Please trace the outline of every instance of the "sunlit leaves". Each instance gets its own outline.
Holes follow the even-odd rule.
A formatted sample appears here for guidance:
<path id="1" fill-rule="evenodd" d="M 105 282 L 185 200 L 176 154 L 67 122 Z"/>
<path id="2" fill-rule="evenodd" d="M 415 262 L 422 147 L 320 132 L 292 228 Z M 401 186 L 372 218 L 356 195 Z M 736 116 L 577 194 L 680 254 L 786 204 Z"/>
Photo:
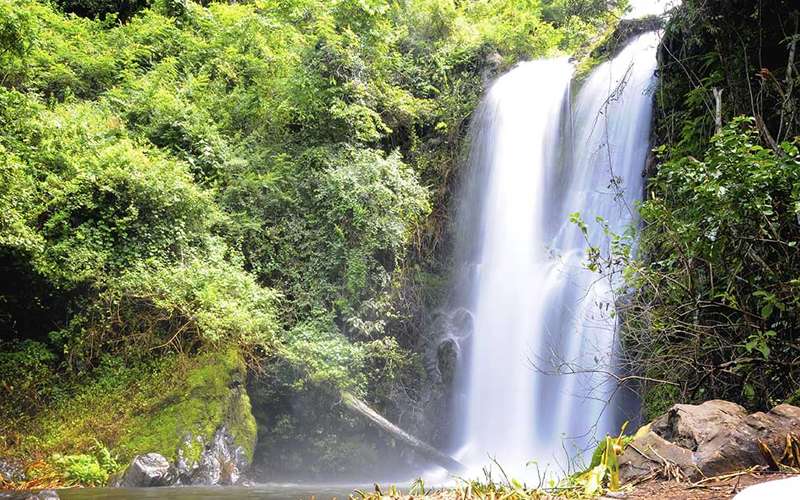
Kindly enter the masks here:
<path id="1" fill-rule="evenodd" d="M 782 384 L 786 367 L 792 365 L 795 331 L 800 305 L 794 281 L 800 270 L 800 255 L 795 247 L 800 236 L 796 210 L 800 194 L 800 157 L 795 143 L 782 144 L 780 153 L 762 145 L 751 118 L 737 118 L 710 140 L 709 148 L 702 158 L 675 155 L 663 162 L 651 183 L 651 197 L 642 205 L 641 214 L 646 224 L 641 241 L 642 251 L 651 260 L 641 263 L 638 302 L 641 314 L 628 315 L 632 329 L 647 324 L 661 351 L 641 349 L 655 356 L 686 356 L 706 371 L 687 373 L 682 377 L 694 380 L 696 395 L 713 393 L 717 397 L 739 398 L 742 377 L 750 383 L 746 404 L 766 406 L 796 388 Z M 652 377 L 679 381 L 672 367 L 667 371 L 651 370 Z M 727 372 L 717 371 L 727 363 L 734 367 Z"/>

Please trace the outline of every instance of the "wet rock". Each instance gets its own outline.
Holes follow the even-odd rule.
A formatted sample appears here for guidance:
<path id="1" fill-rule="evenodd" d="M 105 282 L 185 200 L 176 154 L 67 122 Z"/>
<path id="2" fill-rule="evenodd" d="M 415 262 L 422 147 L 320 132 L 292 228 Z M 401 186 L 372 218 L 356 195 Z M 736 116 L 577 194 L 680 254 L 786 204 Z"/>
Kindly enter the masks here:
<path id="1" fill-rule="evenodd" d="M 232 485 L 238 483 L 243 472 L 248 468 L 249 464 L 245 451 L 242 447 L 235 444 L 235 439 L 223 425 L 215 434 L 211 442 L 206 447 L 198 463 L 189 473 L 185 484 L 198 485 Z"/>
<path id="2" fill-rule="evenodd" d="M 193 467 L 186 458 L 183 451 L 184 447 L 178 449 L 177 455 L 178 457 L 175 463 L 175 469 L 178 479 L 179 484 L 190 484 L 192 474 L 197 467 Z M 185 439 L 191 439 L 190 435 Z"/>
<path id="3" fill-rule="evenodd" d="M 495 77 L 502 67 L 504 60 L 501 54 L 495 51 L 486 55 L 481 72 L 481 78 L 484 86 L 488 86 L 489 84 Z"/>
<path id="4" fill-rule="evenodd" d="M 0 458 L 0 478 L 13 482 L 23 481 L 25 479 L 25 475 L 23 467 L 14 461 L 12 460 Z"/>
<path id="5" fill-rule="evenodd" d="M 453 384 L 455 374 L 458 361 L 460 357 L 460 351 L 457 342 L 451 338 L 443 340 L 439 345 L 437 351 L 437 367 L 442 383 L 449 387 Z"/>
<path id="6" fill-rule="evenodd" d="M 177 450 L 177 458 L 174 464 L 170 464 L 164 457 L 156 453 L 137 456 L 119 479 L 114 479 L 109 483 L 113 487 L 139 487 L 185 485 L 199 485 L 206 486 L 239 484 L 242 474 L 250 467 L 250 461 L 245 449 L 236 443 L 235 437 L 228 431 L 226 426 L 221 426 L 215 433 L 210 441 L 206 442 L 201 436 L 194 436 L 187 432 Z M 203 448 L 200 458 L 192 459 L 186 456 L 187 450 Z"/>
<path id="7" fill-rule="evenodd" d="M 175 484 L 177 480 L 177 475 L 174 469 L 167 459 L 161 455 L 156 453 L 147 453 L 149 454 L 136 456 L 133 460 L 116 486 L 129 488 L 142 487 L 151 487 L 170 486 Z"/>
<path id="8" fill-rule="evenodd" d="M 759 442 L 765 443 L 776 456 L 782 455 L 787 435 L 791 433 L 800 433 L 800 408 L 789 405 L 779 405 L 767 413 L 760 412 L 748 415 L 743 407 L 727 401 L 714 400 L 698 405 L 675 405 L 665 414 L 653 421 L 648 432 L 634 440 L 620 458 L 620 476 L 624 482 L 650 475 L 683 477 L 692 480 L 719 475 L 767 463 L 759 448 Z"/>
<path id="9" fill-rule="evenodd" d="M 593 51 L 591 55 L 597 58 L 612 58 L 636 36 L 649 32 L 664 29 L 666 22 L 665 17 L 653 15 L 637 19 L 624 19 L 620 21 L 612 34 L 608 37 L 597 47 Z"/>
<path id="10" fill-rule="evenodd" d="M 26 500 L 59 500 L 60 498 L 58 494 L 55 490 L 42 490 L 35 494 L 30 495 L 26 497 Z"/>

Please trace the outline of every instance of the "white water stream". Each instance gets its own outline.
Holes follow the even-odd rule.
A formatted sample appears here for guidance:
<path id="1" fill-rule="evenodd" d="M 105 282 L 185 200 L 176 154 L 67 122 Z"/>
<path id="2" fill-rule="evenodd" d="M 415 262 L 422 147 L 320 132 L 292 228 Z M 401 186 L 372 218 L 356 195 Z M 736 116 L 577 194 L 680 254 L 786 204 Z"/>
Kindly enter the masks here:
<path id="1" fill-rule="evenodd" d="M 493 458 L 518 478 L 536 474 L 524 465 L 534 459 L 540 464 L 562 464 L 608 432 L 618 433 L 623 417 L 610 373 L 616 373 L 617 330 L 610 283 L 584 268 L 587 244 L 577 226 L 569 222 L 570 213 L 579 212 L 588 225 L 591 244 L 603 244 L 604 236 L 594 217 L 602 216 L 616 233 L 635 223 L 635 204 L 641 197 L 649 137 L 658 34 L 640 35 L 612 61 L 597 67 L 573 97 L 570 93 L 573 68 L 565 58 L 522 63 L 495 82 L 473 120 L 469 172 L 463 191 L 459 223 L 462 235 L 460 253 L 465 271 L 456 291 L 460 305 L 471 313 L 472 322 L 462 375 L 464 399 L 459 430 L 462 461 L 478 470 Z"/>

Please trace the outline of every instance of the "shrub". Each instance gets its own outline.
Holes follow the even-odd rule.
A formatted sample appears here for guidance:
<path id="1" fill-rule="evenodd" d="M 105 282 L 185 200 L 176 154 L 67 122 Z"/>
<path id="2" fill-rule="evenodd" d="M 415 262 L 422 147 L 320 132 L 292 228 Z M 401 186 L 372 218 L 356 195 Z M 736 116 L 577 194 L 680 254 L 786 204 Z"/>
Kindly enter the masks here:
<path id="1" fill-rule="evenodd" d="M 31 409 L 39 407 L 46 401 L 56 377 L 55 368 L 56 355 L 43 343 L 30 340 L 25 340 L 20 342 L 8 341 L 0 342 L 0 398 L 5 402 L 0 407 L 0 416 L 5 409 L 13 411 L 17 408 L 27 406 Z"/>
<path id="2" fill-rule="evenodd" d="M 137 12 L 150 4 L 150 0 L 56 0 L 56 3 L 66 12 L 89 18 L 102 18 L 110 14 L 113 14 L 122 21 L 126 21 Z"/>
<path id="3" fill-rule="evenodd" d="M 673 389 L 650 389 L 645 398 L 657 412 L 674 400 L 729 399 L 753 408 L 766 408 L 796 392 L 797 369 L 794 346 L 800 305 L 800 254 L 796 251 L 800 236 L 800 154 L 796 143 L 783 143 L 779 152 L 760 146 L 752 118 L 738 118 L 713 138 L 703 160 L 678 156 L 664 161 L 651 183 L 651 196 L 640 209 L 646 225 L 641 237 L 641 250 L 647 260 L 632 260 L 627 283 L 635 288 L 623 308 L 624 336 L 631 369 L 640 369 L 648 378 L 674 385 Z"/>
<path id="4" fill-rule="evenodd" d="M 134 265 L 100 293 L 98 299 L 85 315 L 77 316 L 68 327 L 68 352 L 84 362 L 91 361 L 100 352 L 124 351 L 134 358 L 144 351 L 159 349 L 190 353 L 200 346 L 240 346 L 244 352 L 253 352 L 256 348 L 267 349 L 275 342 L 279 326 L 275 313 L 279 295 L 257 284 L 253 278 L 234 263 L 226 261 L 221 254 L 225 247 L 217 246 L 207 259 L 191 258 L 180 264 L 168 264 L 152 259 Z"/>
<path id="5" fill-rule="evenodd" d="M 52 281 L 68 288 L 116 274 L 143 259 L 158 258 L 166 261 L 188 255 L 195 248 L 203 252 L 203 241 L 210 233 L 210 227 L 219 217 L 217 209 L 208 193 L 195 185 L 184 164 L 168 158 L 160 152 L 138 144 L 129 138 L 119 120 L 102 107 L 89 104 L 62 105 L 49 112 L 37 108 L 34 100 L 34 112 L 11 114 L 6 121 L 9 125 L 9 136 L 5 138 L 17 154 L 3 157 L 0 173 L 18 188 L 11 199 L 0 190 L 0 200 L 7 208 L 9 232 L 2 236 L 23 239 L 18 245 L 39 248 L 33 255 L 37 270 Z M 14 93 L 7 93 L 11 105 L 23 105 L 11 99 Z"/>
<path id="6" fill-rule="evenodd" d="M 66 481 L 68 485 L 99 486 L 104 486 L 107 482 L 109 475 L 118 471 L 120 467 L 107 448 L 95 440 L 95 455 L 82 454 L 70 455 L 55 454 L 52 458 L 52 462 L 56 469 Z"/>

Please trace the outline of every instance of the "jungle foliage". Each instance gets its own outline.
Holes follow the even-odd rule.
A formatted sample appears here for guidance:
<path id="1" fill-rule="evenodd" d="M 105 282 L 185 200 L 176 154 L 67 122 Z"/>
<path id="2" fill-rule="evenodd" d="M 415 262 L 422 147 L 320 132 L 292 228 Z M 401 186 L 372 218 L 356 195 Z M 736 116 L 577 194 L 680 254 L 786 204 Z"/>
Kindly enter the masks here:
<path id="1" fill-rule="evenodd" d="M 695 402 L 717 398 L 736 401 L 751 409 L 767 409 L 780 402 L 796 400 L 800 371 L 798 344 L 800 275 L 800 175 L 798 95 L 797 46 L 800 42 L 800 14 L 795 3 L 783 1 L 686 1 L 669 22 L 660 54 L 660 85 L 656 91 L 655 154 L 645 200 L 640 208 L 643 231 L 616 237 L 606 271 L 625 268 L 626 283 L 619 296 L 627 369 L 642 385 L 647 418 L 657 416 L 675 402 Z M 639 238 L 636 254 L 632 253 L 634 235 Z"/>
<path id="2" fill-rule="evenodd" d="M 238 3 L 180 1 L 0 0 L 0 397 L 1 447 L 13 455 L 19 431 L 41 429 L 60 417 L 54 411 L 108 373 L 103 367 L 123 362 L 130 368 L 116 372 L 122 379 L 144 370 L 161 357 L 206 355 L 234 345 L 271 384 L 270 394 L 291 394 L 313 387 L 346 387 L 385 409 L 399 384 L 425 384 L 415 349 L 420 341 L 419 317 L 439 298 L 435 286 L 447 263 L 442 256 L 448 195 L 468 118 L 492 73 L 521 59 L 572 51 L 614 22 L 623 2 L 511 0 L 464 2 L 452 0 L 260 0 Z M 285 399 L 265 402 L 270 416 L 284 423 L 265 442 L 319 434 L 300 427 Z M 64 466 L 94 476 L 91 460 L 81 458 Z M 92 454 L 83 441 L 63 453 Z M 110 431 L 102 444 L 113 449 L 120 439 Z"/>

